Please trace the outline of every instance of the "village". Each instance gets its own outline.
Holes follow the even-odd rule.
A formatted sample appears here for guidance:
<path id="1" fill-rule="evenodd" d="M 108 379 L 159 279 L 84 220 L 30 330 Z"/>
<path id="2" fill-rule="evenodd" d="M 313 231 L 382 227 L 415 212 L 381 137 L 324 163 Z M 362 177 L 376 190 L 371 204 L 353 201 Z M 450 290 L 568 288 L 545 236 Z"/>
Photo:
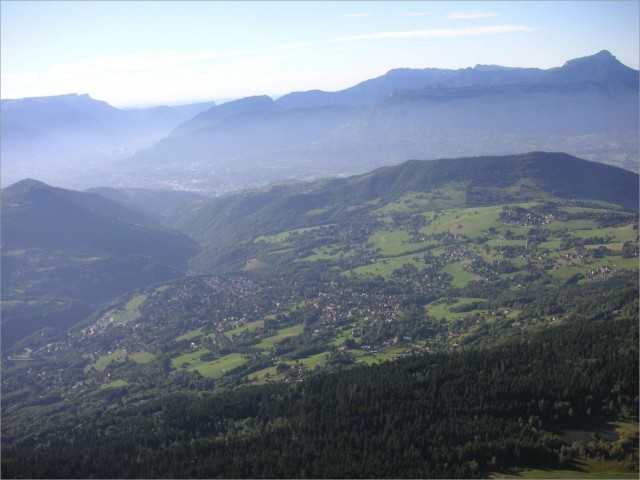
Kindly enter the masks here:
<path id="1" fill-rule="evenodd" d="M 263 276 L 260 268 L 225 275 L 188 277 L 139 291 L 114 306 L 106 308 L 85 325 L 13 356 L 11 361 L 31 363 L 39 359 L 58 360 L 63 366 L 26 370 L 36 383 L 57 389 L 62 396 L 110 385 L 127 385 L 135 378 L 146 378 L 144 372 L 156 365 L 167 373 L 222 385 L 255 382 L 298 380 L 322 370 L 390 360 L 413 353 L 455 350 L 493 332 L 525 332 L 534 317 L 528 311 L 544 311 L 529 304 L 528 293 L 520 287 L 537 278 L 541 288 L 548 288 L 556 282 L 605 281 L 622 273 L 627 263 L 637 261 L 637 230 L 631 229 L 635 218 L 625 213 L 591 213 L 589 205 L 573 203 L 457 209 L 421 214 L 418 196 L 414 206 L 406 201 L 390 213 L 363 208 L 350 224 L 335 223 L 255 240 L 264 253 L 248 266 L 270 263 L 268 276 Z M 535 321 L 557 322 L 565 318 L 558 310 Z"/>

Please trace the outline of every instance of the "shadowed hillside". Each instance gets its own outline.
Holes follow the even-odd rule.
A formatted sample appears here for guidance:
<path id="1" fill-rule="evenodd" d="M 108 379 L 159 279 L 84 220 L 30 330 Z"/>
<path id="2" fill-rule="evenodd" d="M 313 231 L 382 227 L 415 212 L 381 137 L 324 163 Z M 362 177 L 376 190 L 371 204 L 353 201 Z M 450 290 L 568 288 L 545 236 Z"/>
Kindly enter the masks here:
<path id="1" fill-rule="evenodd" d="M 200 249 L 197 244 L 183 234 L 169 230 L 145 216 L 95 194 L 77 192 L 51 187 L 35 180 L 23 180 L 2 191 L 2 294 L 3 298 L 2 339 L 4 347 L 43 327 L 66 328 L 88 315 L 99 303 L 118 296 L 132 289 L 178 276 L 185 269 L 187 261 Z"/>

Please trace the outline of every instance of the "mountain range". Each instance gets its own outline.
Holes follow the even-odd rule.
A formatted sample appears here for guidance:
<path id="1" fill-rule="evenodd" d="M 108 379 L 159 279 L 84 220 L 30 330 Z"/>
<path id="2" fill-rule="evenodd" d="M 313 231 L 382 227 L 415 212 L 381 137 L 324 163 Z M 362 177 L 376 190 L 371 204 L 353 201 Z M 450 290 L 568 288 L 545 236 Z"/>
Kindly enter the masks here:
<path id="1" fill-rule="evenodd" d="M 502 86 L 518 84 L 564 84 L 589 81 L 612 86 L 622 86 L 637 90 L 638 72 L 623 65 L 609 51 L 602 51 L 592 56 L 570 60 L 564 66 L 549 69 L 504 67 L 495 65 L 483 65 L 455 70 L 431 68 L 421 69 L 395 69 L 380 77 L 362 82 L 354 86 L 337 92 L 313 91 L 290 93 L 279 98 L 275 103 L 284 108 L 307 108 L 328 105 L 346 105 L 350 106 L 367 105 L 372 106 L 395 89 L 414 90 L 430 85 L 438 85 L 451 88 L 478 86 Z"/>
<path id="2" fill-rule="evenodd" d="M 123 158 L 141 148 L 156 142 L 178 125 L 215 104 L 208 102 L 179 106 L 163 106 L 139 109 L 118 109 L 105 102 L 93 99 L 88 94 L 69 94 L 57 96 L 16 99 L 3 99 L 0 103 L 0 112 L 2 120 L 2 133 L 1 152 L 3 163 L 3 185 L 38 174 L 57 179 L 61 173 L 67 175 L 75 170 L 81 173 L 118 158 Z"/>
<path id="3" fill-rule="evenodd" d="M 455 70 L 439 69 L 394 69 L 384 75 L 336 92 L 319 91 L 293 92 L 275 100 L 267 96 L 248 97 L 219 105 L 203 104 L 132 111 L 116 109 L 86 96 L 68 96 L 2 101 L 3 153 L 3 182 L 7 184 L 30 175 L 59 185 L 85 188 L 99 186 L 186 190 L 217 194 L 278 181 L 342 174 L 354 174 L 413 158 L 441 158 L 503 154 L 533 150 L 563 151 L 588 159 L 616 165 L 633 171 L 638 171 L 638 72 L 622 64 L 607 50 L 591 56 L 570 60 L 560 67 L 545 69 L 483 65 Z"/>

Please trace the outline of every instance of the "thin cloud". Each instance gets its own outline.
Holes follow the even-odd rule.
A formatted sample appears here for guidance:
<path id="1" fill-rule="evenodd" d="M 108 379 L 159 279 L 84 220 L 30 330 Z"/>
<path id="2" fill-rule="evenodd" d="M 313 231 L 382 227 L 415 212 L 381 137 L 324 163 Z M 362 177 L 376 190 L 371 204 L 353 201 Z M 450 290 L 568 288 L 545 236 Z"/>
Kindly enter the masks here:
<path id="1" fill-rule="evenodd" d="M 273 51 L 288 50 L 305 48 L 313 46 L 317 44 L 317 42 L 299 42 L 297 43 L 287 44 L 269 48 L 264 49 L 261 51 Z"/>
<path id="2" fill-rule="evenodd" d="M 285 61 L 287 52 L 304 49 L 319 44 L 316 42 L 299 42 L 258 49 L 207 51 L 196 51 L 189 52 L 173 50 L 89 58 L 77 61 L 58 64 L 43 69 L 10 73 L 1 73 L 2 97 L 13 97 L 40 96 L 44 94 L 55 94 L 56 91 L 74 89 L 78 91 L 86 91 L 85 85 L 92 85 L 96 93 L 127 82 L 142 84 L 157 83 L 159 78 L 166 78 L 169 72 L 188 71 L 201 73 L 212 69 L 241 68 Z M 40 93 L 43 85 L 47 85 L 46 92 Z"/>
<path id="3" fill-rule="evenodd" d="M 366 17 L 373 16 L 373 14 L 371 13 L 350 13 L 352 14 L 347 14 L 344 16 L 349 17 Z"/>
<path id="4" fill-rule="evenodd" d="M 18 72 L 11 74 L 3 75 L 3 79 L 17 81 L 34 81 L 40 78 L 55 79 L 69 78 L 100 73 L 132 72 L 171 68 L 208 61 L 229 60 L 225 65 L 263 63 L 265 58 L 272 60 L 279 57 L 264 57 L 264 54 L 301 49 L 313 46 L 314 42 L 300 42 L 253 50 L 203 51 L 198 52 L 164 51 L 122 55 L 98 57 L 54 65 L 43 70 L 32 72 Z"/>
<path id="5" fill-rule="evenodd" d="M 366 34 L 334 38 L 333 42 L 340 42 L 366 40 L 393 39 L 422 39 L 443 38 L 490 35 L 506 33 L 511 33 L 533 31 L 533 28 L 523 25 L 508 25 L 482 26 L 454 28 L 418 30 L 387 32 L 378 32 L 370 34 Z"/>
<path id="6" fill-rule="evenodd" d="M 287 60 L 290 58 L 286 56 L 262 56 L 258 57 L 254 57 L 236 60 L 220 64 L 219 66 L 224 68 L 229 67 L 236 67 L 253 66 L 271 63 L 281 61 Z"/>
<path id="7" fill-rule="evenodd" d="M 481 19 L 493 17 L 497 16 L 498 14 L 494 12 L 474 11 L 470 11 L 466 12 L 454 12 L 447 15 L 446 18 L 454 20 L 462 20 Z"/>

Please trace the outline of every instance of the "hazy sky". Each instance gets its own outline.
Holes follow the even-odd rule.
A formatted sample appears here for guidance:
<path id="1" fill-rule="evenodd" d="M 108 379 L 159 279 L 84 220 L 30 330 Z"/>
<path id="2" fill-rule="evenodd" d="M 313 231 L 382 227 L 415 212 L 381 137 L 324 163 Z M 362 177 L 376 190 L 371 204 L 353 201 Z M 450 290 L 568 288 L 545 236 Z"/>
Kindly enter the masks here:
<path id="1" fill-rule="evenodd" d="M 14 98 L 88 92 L 92 97 L 120 106 L 186 103 L 199 100 L 222 100 L 260 94 L 276 96 L 293 91 L 316 89 L 335 91 L 383 74 L 393 68 L 460 68 L 483 64 L 548 68 L 562 65 L 567 60 L 609 50 L 626 65 L 639 69 L 639 1 L 508 1 L 492 2 L 360 1 L 210 2 L 128 1 L 1 1 L 1 98 Z"/>

